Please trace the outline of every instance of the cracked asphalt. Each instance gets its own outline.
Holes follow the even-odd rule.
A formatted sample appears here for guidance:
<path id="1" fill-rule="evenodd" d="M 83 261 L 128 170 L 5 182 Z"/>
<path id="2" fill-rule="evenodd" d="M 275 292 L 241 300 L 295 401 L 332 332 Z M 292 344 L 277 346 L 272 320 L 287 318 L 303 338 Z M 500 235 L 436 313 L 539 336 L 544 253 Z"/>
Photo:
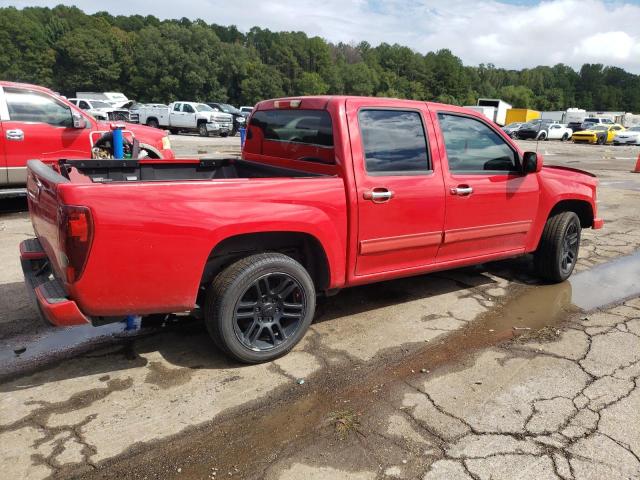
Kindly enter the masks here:
<path id="1" fill-rule="evenodd" d="M 246 367 L 231 363 L 216 351 L 200 323 L 190 318 L 144 329 L 136 336 L 117 331 L 62 333 L 40 326 L 24 292 L 17 260 L 17 243 L 32 234 L 30 224 L 19 203 L 5 205 L 0 221 L 0 299 L 0 457 L 5 478 L 348 479 L 640 479 L 640 245 L 640 174 L 628 173 L 640 150 L 636 147 L 617 148 L 544 142 L 538 146 L 547 161 L 590 170 L 602 178 L 598 205 L 606 222 L 605 230 L 584 232 L 577 272 L 568 283 L 540 286 L 526 258 L 355 288 L 321 300 L 311 331 L 292 353 L 270 364 Z M 234 139 L 172 138 L 177 151 L 189 156 L 232 150 Z"/>

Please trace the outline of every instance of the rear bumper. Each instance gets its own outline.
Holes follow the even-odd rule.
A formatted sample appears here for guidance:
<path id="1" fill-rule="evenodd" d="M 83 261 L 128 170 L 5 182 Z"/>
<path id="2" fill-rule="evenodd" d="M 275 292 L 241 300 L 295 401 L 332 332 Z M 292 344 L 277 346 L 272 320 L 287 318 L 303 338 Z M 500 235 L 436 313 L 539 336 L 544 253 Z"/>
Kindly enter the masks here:
<path id="1" fill-rule="evenodd" d="M 604 220 L 600 218 L 595 218 L 593 221 L 592 228 L 595 229 L 599 229 L 603 228 L 604 224 Z"/>
<path id="2" fill-rule="evenodd" d="M 90 323 L 88 318 L 82 313 L 76 303 L 69 299 L 63 285 L 59 280 L 52 278 L 47 258 L 37 239 L 28 239 L 20 243 L 20 258 L 28 294 L 36 304 L 43 319 L 54 326 L 70 326 Z"/>

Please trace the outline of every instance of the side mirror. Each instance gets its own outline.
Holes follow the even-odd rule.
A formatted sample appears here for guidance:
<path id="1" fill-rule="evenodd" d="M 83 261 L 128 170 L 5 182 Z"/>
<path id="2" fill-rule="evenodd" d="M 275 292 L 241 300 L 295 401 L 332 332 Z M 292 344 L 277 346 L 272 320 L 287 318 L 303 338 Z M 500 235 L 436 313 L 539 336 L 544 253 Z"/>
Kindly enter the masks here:
<path id="1" fill-rule="evenodd" d="M 522 163 L 523 173 L 526 174 L 540 172 L 542 168 L 543 164 L 543 160 L 542 156 L 538 156 L 537 152 L 525 152 L 523 155 L 523 165 Z"/>
<path id="2" fill-rule="evenodd" d="M 82 129 L 86 127 L 86 123 L 84 117 L 78 113 L 76 112 L 72 112 L 73 122 L 73 128 L 78 129 Z"/>

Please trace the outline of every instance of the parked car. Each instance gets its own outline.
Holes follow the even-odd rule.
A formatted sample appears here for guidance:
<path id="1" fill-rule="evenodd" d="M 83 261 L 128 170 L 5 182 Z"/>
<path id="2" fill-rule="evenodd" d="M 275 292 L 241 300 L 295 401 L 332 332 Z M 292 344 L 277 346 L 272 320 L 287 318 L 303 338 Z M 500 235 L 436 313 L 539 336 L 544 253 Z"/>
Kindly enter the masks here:
<path id="1" fill-rule="evenodd" d="M 614 124 L 613 120 L 605 117 L 588 117 L 590 118 L 585 118 L 581 125 L 581 130 L 588 130 L 592 127 L 596 125 L 602 125 L 600 124 L 610 125 Z"/>
<path id="2" fill-rule="evenodd" d="M 225 103 L 215 102 L 207 102 L 207 104 L 215 110 L 224 112 L 233 116 L 233 127 L 231 133 L 232 137 L 236 135 L 240 128 L 245 128 L 246 119 L 245 115 L 243 115 L 241 111 L 233 106 Z"/>
<path id="3" fill-rule="evenodd" d="M 111 105 L 110 104 L 100 100 L 93 100 L 74 98 L 70 98 L 67 100 L 82 110 L 86 111 L 90 115 L 99 120 L 108 121 L 106 120 L 121 121 L 129 121 L 129 110 L 122 108 L 116 108 Z"/>
<path id="4" fill-rule="evenodd" d="M 261 101 L 253 111 L 241 159 L 187 159 L 168 163 L 151 160 L 97 164 L 70 161 L 50 168 L 38 161 L 29 162 L 29 210 L 37 237 L 23 242 L 20 251 L 26 279 L 45 318 L 55 325 L 98 324 L 122 320 L 126 316 L 192 311 L 201 316 L 216 344 L 229 356 L 246 363 L 264 362 L 282 356 L 301 340 L 314 317 L 317 293 L 334 293 L 341 288 L 492 261 L 532 253 L 538 274 L 548 282 L 561 282 L 571 275 L 578 258 L 581 228 L 602 228 L 595 200 L 598 180 L 594 175 L 570 167 L 543 166 L 543 156 L 521 150 L 496 124 L 461 107 L 416 101 L 366 97 L 322 96 Z"/>
<path id="5" fill-rule="evenodd" d="M 165 128 L 176 134 L 182 131 L 197 131 L 200 136 L 206 137 L 213 133 L 225 137 L 233 130 L 233 122 L 232 115 L 216 111 L 211 107 L 203 103 L 191 102 L 172 102 L 168 107 L 148 106 L 143 106 L 138 110 L 139 122 L 155 128 Z"/>
<path id="6" fill-rule="evenodd" d="M 536 119 L 532 121 L 522 125 L 517 131 L 517 139 L 527 139 L 546 140 L 548 137 L 548 126 L 553 122 L 549 120 Z"/>
<path id="7" fill-rule="evenodd" d="M 551 140 L 556 140 L 567 141 L 572 137 L 573 131 L 564 124 L 556 123 L 547 125 L 546 135 L 547 133 L 546 139 Z"/>
<path id="8" fill-rule="evenodd" d="M 254 107 L 248 106 L 241 106 L 239 109 L 242 114 L 246 117 L 248 117 L 251 113 L 252 112 Z"/>
<path id="9" fill-rule="evenodd" d="M 626 130 L 619 131 L 614 135 L 613 142 L 614 145 L 623 145 L 625 144 L 640 145 L 640 126 L 634 126 Z"/>
<path id="10" fill-rule="evenodd" d="M 621 125 L 615 124 L 596 124 L 586 130 L 575 132 L 572 137 L 574 143 L 587 143 L 603 145 L 604 144 L 613 142 L 615 135 L 625 130 Z"/>
<path id="11" fill-rule="evenodd" d="M 526 123 L 523 122 L 514 122 L 502 127 L 503 131 L 512 138 L 517 138 L 517 132 L 520 128 L 520 127 Z"/>
<path id="12" fill-rule="evenodd" d="M 0 196 L 8 196 L 23 192 L 26 181 L 26 165 L 28 159 L 40 159 L 45 162 L 57 162 L 59 158 L 76 159 L 90 159 L 94 153 L 95 146 L 102 135 L 110 131 L 110 125 L 97 120 L 47 88 L 33 85 L 0 81 L 0 172 Z M 165 133 L 146 127 L 126 123 L 126 137 L 131 140 L 135 137 L 140 144 L 140 148 L 151 158 L 168 159 L 174 157 L 169 140 Z"/>

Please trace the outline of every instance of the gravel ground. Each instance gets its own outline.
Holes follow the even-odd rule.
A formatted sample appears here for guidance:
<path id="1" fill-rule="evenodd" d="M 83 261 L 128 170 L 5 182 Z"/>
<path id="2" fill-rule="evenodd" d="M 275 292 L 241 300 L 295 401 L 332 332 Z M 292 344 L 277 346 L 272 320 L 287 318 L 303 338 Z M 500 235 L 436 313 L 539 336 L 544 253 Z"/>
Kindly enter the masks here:
<path id="1" fill-rule="evenodd" d="M 160 478 L 373 479 L 394 478 L 447 479 L 640 479 L 640 299 L 640 255 L 640 174 L 629 173 L 639 153 L 639 147 L 606 147 L 546 142 L 521 142 L 545 155 L 545 161 L 590 170 L 601 178 L 599 205 L 607 226 L 601 231 L 585 231 L 577 274 L 563 285 L 538 285 L 526 258 L 349 289 L 319 302 L 318 313 L 307 337 L 291 354 L 271 364 L 247 367 L 231 363 L 218 353 L 199 322 L 187 319 L 161 328 L 149 328 L 134 336 L 110 330 L 71 333 L 41 326 L 25 295 L 16 254 L 19 241 L 33 234 L 21 202 L 5 203 L 0 219 L 0 350 L 4 379 L 0 384 L 0 454 L 6 478 Z M 171 136 L 178 156 L 202 156 L 237 153 L 239 137 L 225 139 Z"/>

